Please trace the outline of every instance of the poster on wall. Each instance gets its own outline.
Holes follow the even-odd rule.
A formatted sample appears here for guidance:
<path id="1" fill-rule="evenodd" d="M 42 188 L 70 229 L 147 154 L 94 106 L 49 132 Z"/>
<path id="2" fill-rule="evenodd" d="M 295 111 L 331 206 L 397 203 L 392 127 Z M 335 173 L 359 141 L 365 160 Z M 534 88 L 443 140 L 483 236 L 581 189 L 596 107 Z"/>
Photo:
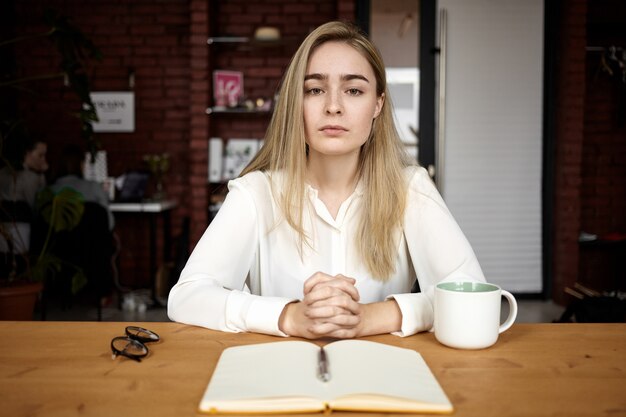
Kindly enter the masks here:
<path id="1" fill-rule="evenodd" d="M 135 108 L 134 101 L 134 92 L 91 92 L 91 98 L 96 110 L 99 120 L 93 123 L 94 132 L 134 132 L 135 128 L 135 117 L 134 112 Z"/>
<path id="2" fill-rule="evenodd" d="M 213 91 L 215 107 L 219 108 L 232 107 L 237 107 L 243 96 L 243 73 L 238 71 L 233 71 L 215 70 L 213 73 Z"/>

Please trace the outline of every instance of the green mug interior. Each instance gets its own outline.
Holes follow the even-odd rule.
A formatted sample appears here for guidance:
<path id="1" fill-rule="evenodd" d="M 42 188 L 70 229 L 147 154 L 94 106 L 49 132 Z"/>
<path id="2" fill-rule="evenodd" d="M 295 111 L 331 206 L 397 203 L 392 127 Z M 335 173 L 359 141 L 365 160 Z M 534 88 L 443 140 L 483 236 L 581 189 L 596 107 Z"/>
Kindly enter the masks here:
<path id="1" fill-rule="evenodd" d="M 444 290 L 458 292 L 469 292 L 473 293 L 484 292 L 490 292 L 499 290 L 498 286 L 492 284 L 476 282 L 445 282 L 437 285 L 437 288 Z"/>

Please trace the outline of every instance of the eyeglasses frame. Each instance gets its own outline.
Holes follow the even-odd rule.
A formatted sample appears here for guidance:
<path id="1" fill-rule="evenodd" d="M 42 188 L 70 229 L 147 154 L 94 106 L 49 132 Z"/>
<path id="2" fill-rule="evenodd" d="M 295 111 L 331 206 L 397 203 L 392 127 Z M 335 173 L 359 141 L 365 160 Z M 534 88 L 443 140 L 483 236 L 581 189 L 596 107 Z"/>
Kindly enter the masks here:
<path id="1" fill-rule="evenodd" d="M 147 356 L 149 352 L 149 350 L 145 343 L 160 342 L 160 337 L 157 333 L 139 326 L 127 326 L 125 329 L 126 336 L 120 336 L 114 337 L 111 341 L 112 359 L 116 359 L 120 355 L 141 363 L 141 359 Z M 126 348 L 131 344 L 143 350 L 143 352 L 139 354 L 132 354 L 127 352 L 126 349 L 120 350 L 115 347 L 115 341 L 123 340 L 127 343 Z M 148 334 L 148 337 L 143 337 L 132 333 L 134 331 Z"/>

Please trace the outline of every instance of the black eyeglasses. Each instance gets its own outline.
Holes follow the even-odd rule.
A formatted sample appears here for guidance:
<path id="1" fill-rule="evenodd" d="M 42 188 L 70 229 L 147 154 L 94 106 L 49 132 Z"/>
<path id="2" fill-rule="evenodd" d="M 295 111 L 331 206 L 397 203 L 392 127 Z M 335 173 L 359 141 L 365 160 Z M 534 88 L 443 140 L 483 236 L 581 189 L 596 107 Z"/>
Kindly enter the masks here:
<path id="1" fill-rule="evenodd" d="M 125 330 L 126 336 L 121 336 L 113 338 L 111 342 L 112 359 L 116 359 L 117 356 L 121 355 L 140 362 L 142 358 L 148 355 L 149 351 L 145 344 L 152 342 L 158 342 L 160 339 L 159 335 L 147 329 L 135 326 L 128 326 Z"/>

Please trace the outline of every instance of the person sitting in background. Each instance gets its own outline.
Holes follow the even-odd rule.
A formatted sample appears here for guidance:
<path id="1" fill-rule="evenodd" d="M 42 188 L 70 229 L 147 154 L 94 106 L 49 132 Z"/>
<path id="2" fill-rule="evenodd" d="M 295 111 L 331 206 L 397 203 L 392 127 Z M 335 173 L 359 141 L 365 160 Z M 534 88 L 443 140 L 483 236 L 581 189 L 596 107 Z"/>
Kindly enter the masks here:
<path id="1" fill-rule="evenodd" d="M 83 175 L 85 160 L 85 153 L 81 147 L 73 144 L 63 147 L 57 171 L 57 178 L 49 188 L 55 193 L 68 188 L 76 191 L 82 195 L 85 206 L 81 221 L 77 227 L 57 237 L 57 245 L 53 251 L 56 256 L 72 264 L 80 267 L 87 277 L 88 286 L 97 294 L 101 307 L 112 303 L 113 277 L 111 267 L 112 258 L 114 251 L 114 218 L 110 209 L 108 196 L 101 184 L 95 181 L 85 179 Z"/>
<path id="2" fill-rule="evenodd" d="M 21 151 L 17 151 L 17 158 L 12 158 L 19 162 L 10 163 L 0 170 L 0 199 L 6 201 L 26 201 L 31 208 L 34 209 L 37 194 L 46 184 L 45 173 L 48 169 L 48 164 L 46 159 L 47 145 L 43 141 L 37 140 L 25 139 L 26 142 Z"/>
<path id="3" fill-rule="evenodd" d="M 85 154 L 80 146 L 71 144 L 63 147 L 57 178 L 50 188 L 55 192 L 65 188 L 70 188 L 75 190 L 82 194 L 85 202 L 94 202 L 99 204 L 105 208 L 107 212 L 109 223 L 109 230 L 113 230 L 114 226 L 114 218 L 112 213 L 109 208 L 109 201 L 108 196 L 102 185 L 94 181 L 85 179 L 83 176 Z"/>
<path id="4" fill-rule="evenodd" d="M 32 139 L 27 135 L 12 142 L 6 142 L 5 147 L 6 165 L 0 169 L 0 218 L 5 234 L 0 237 L 0 252 L 5 253 L 24 254 L 29 252 L 30 247 L 31 223 L 37 195 L 46 185 L 46 179 L 44 174 L 48 169 L 48 164 L 46 160 L 47 146 L 43 141 Z"/>

